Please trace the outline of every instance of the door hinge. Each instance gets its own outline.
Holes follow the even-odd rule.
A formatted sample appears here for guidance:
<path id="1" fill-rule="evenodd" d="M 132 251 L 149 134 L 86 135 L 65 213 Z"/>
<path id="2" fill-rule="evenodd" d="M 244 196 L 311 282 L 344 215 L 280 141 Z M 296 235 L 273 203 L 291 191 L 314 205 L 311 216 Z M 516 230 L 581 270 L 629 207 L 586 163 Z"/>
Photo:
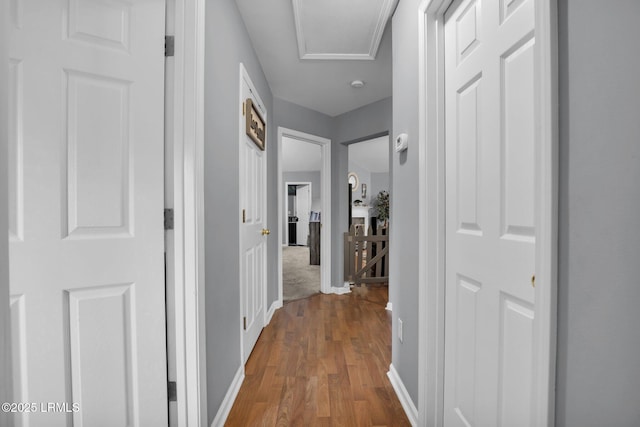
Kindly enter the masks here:
<path id="1" fill-rule="evenodd" d="M 168 402 L 173 402 L 177 401 L 177 389 L 176 382 L 174 381 L 169 381 L 167 384 Z"/>
<path id="2" fill-rule="evenodd" d="M 247 324 L 246 326 L 247 320 L 246 316 L 244 317 L 243 318 L 243 329 L 246 330 L 247 328 Z"/>
<path id="3" fill-rule="evenodd" d="M 243 209 L 242 212 L 242 222 L 245 223 L 246 223 L 246 209 Z"/>
<path id="4" fill-rule="evenodd" d="M 167 230 L 173 230 L 174 228 L 174 210 L 171 208 L 165 208 L 164 211 L 164 229 Z"/>
<path id="5" fill-rule="evenodd" d="M 175 36 L 171 36 L 167 35 L 166 37 L 165 35 L 165 57 L 173 57 L 175 52 Z"/>

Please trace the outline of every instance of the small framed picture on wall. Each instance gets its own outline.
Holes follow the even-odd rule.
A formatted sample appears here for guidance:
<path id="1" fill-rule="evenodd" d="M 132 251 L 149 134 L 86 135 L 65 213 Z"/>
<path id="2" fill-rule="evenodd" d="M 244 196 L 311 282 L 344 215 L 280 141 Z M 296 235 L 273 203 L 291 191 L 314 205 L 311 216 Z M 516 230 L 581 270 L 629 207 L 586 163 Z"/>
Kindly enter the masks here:
<path id="1" fill-rule="evenodd" d="M 246 107 L 245 111 L 246 121 L 246 133 L 263 152 L 265 150 L 266 134 L 266 124 L 253 102 L 251 98 L 247 98 L 245 102 Z"/>

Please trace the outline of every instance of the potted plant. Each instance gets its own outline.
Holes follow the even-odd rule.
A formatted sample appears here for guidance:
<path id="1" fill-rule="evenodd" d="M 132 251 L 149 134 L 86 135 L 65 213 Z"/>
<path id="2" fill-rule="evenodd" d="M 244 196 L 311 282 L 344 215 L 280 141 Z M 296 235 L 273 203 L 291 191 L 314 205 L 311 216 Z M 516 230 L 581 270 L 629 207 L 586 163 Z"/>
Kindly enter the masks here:
<path id="1" fill-rule="evenodd" d="M 384 221 L 384 225 L 386 228 L 389 217 L 389 206 L 390 208 L 389 199 L 389 193 L 386 191 L 380 191 L 377 195 L 373 202 L 373 206 L 375 210 L 377 217 L 379 221 Z"/>

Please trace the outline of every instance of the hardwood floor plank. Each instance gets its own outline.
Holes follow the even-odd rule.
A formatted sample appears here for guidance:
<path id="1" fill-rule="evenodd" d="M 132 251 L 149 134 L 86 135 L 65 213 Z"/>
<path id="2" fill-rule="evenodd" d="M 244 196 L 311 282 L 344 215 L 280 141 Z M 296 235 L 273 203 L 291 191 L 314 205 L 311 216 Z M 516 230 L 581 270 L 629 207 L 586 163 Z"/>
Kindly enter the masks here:
<path id="1" fill-rule="evenodd" d="M 365 401 L 356 401 L 354 403 L 356 415 L 356 425 L 359 427 L 366 427 L 373 426 L 370 416 L 369 402 Z"/>
<path id="2" fill-rule="evenodd" d="M 409 422 L 386 375 L 391 359 L 391 318 L 385 308 L 388 298 L 387 287 L 370 285 L 356 288 L 348 295 L 315 295 L 306 299 L 288 302 L 274 314 L 272 321 L 263 331 L 245 367 L 245 379 L 226 422 L 228 426 L 409 426 Z"/>
<path id="3" fill-rule="evenodd" d="M 329 388 L 328 379 L 328 374 L 325 367 L 324 363 L 321 361 L 318 365 L 318 381 L 317 404 L 317 417 L 331 417 L 330 404 Z"/>
<path id="4" fill-rule="evenodd" d="M 347 366 L 349 378 L 349 382 L 351 386 L 352 396 L 355 401 L 361 401 L 366 400 L 366 395 L 362 386 L 362 382 L 360 380 L 358 367 L 354 365 L 349 365 Z"/>

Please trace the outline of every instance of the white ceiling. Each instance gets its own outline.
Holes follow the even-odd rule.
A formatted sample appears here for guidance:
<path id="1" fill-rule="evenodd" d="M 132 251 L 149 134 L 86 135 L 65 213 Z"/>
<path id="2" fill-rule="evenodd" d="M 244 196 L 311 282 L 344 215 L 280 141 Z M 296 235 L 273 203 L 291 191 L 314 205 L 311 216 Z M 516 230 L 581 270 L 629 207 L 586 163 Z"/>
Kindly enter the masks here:
<path id="1" fill-rule="evenodd" d="M 389 135 L 349 145 L 348 148 L 349 162 L 353 162 L 372 173 L 380 173 L 389 172 Z"/>
<path id="2" fill-rule="evenodd" d="M 333 117 L 390 96 L 392 92 L 391 81 L 391 37 L 390 26 L 385 26 L 387 19 L 380 19 L 380 15 L 391 14 L 396 0 L 236 0 L 237 4 L 262 67 L 274 96 L 317 111 Z M 363 56 L 375 54 L 375 60 L 351 60 L 301 59 L 300 55 L 315 54 L 333 57 L 337 54 L 353 54 Z M 298 3 L 300 21 L 305 45 L 299 50 L 294 14 L 293 1 Z M 349 83 L 354 80 L 362 80 L 366 85 L 359 89 L 352 88 Z M 382 30 L 382 36 L 377 53 L 373 49 Z"/>
<path id="3" fill-rule="evenodd" d="M 321 171 L 321 149 L 319 145 L 314 144 L 292 139 L 287 137 L 282 137 L 282 164 L 283 172 L 316 171 Z"/>

